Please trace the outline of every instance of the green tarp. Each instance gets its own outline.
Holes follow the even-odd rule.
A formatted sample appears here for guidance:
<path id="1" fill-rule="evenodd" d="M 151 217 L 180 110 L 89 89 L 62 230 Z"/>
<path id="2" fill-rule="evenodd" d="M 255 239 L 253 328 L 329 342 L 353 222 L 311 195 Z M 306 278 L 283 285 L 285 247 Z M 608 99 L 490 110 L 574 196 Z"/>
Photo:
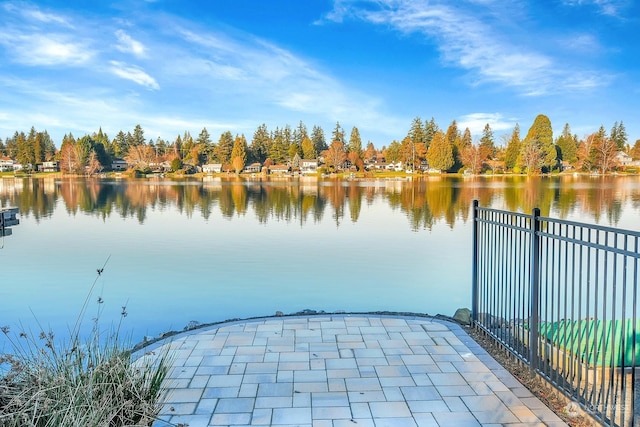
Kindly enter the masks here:
<path id="1" fill-rule="evenodd" d="M 629 367 L 634 365 L 640 367 L 640 318 L 634 323 L 631 319 L 611 321 L 593 320 L 563 321 L 540 324 L 540 334 L 546 338 L 550 343 L 564 351 L 579 357 L 582 362 L 592 366 L 604 366 Z"/>

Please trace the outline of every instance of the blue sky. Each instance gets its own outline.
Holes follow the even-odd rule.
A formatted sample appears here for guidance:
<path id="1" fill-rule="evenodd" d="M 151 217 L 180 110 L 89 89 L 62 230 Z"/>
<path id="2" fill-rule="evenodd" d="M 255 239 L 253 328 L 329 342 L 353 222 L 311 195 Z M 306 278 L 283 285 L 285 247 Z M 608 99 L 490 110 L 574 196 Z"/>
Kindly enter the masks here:
<path id="1" fill-rule="evenodd" d="M 79 137 L 102 128 L 112 139 L 119 130 L 130 131 L 140 123 L 147 138 L 161 137 L 170 141 L 186 130 L 196 137 L 205 126 L 216 142 L 222 132 L 244 133 L 249 141 L 257 127 L 264 122 L 270 130 L 288 125 L 322 126 L 328 138 L 338 120 L 348 134 L 356 125 L 364 142 L 371 141 L 378 148 L 405 137 L 414 118 L 431 119 L 444 129 L 455 119 L 461 131 L 468 126 L 477 141 L 486 122 L 492 126 L 498 143 L 518 122 L 524 135 L 538 113 L 550 117 L 556 137 L 566 122 L 580 138 L 604 125 L 608 132 L 616 121 L 623 121 L 631 143 L 640 138 L 640 48 L 638 37 L 640 7 L 632 0 L 462 0 L 458 1 L 422 0 L 184 0 L 110 1 L 52 0 L 33 2 L 0 1 L 0 137 L 4 139 L 17 131 L 48 130 L 58 147 L 65 132 Z"/>

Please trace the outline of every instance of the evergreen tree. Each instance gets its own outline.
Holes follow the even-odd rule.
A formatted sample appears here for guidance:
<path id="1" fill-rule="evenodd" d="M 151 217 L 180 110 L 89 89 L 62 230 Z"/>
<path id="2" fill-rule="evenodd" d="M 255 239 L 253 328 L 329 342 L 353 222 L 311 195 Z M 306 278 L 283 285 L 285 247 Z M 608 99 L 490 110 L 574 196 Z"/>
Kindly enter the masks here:
<path id="1" fill-rule="evenodd" d="M 54 157 L 56 153 L 56 148 L 54 143 L 52 139 L 46 130 L 43 132 L 43 136 L 45 151 L 45 160 L 49 161 L 54 158 Z"/>
<path id="2" fill-rule="evenodd" d="M 314 145 L 316 153 L 321 153 L 329 148 L 325 139 L 324 132 L 322 128 L 314 125 L 311 135 L 311 139 Z"/>
<path id="3" fill-rule="evenodd" d="M 108 153 L 115 157 L 121 158 L 125 156 L 128 152 L 128 146 L 126 137 L 122 130 L 118 132 L 111 145 L 113 152 Z"/>
<path id="4" fill-rule="evenodd" d="M 316 159 L 317 157 L 317 153 L 315 149 L 314 145 L 310 138 L 307 136 L 305 136 L 302 141 L 301 147 L 302 149 L 302 157 L 305 159 Z"/>
<path id="5" fill-rule="evenodd" d="M 407 136 L 411 139 L 412 144 L 427 143 L 426 139 L 425 130 L 422 121 L 419 117 L 415 117 L 412 122 L 411 127 Z"/>
<path id="6" fill-rule="evenodd" d="M 181 160 L 182 160 L 182 139 L 180 135 L 178 135 L 174 141 L 172 145 L 173 151 L 173 155 Z M 181 169 L 183 165 L 182 161 L 179 163 L 181 164 L 180 169 Z"/>
<path id="7" fill-rule="evenodd" d="M 453 120 L 446 132 L 446 139 L 448 143 L 452 146 L 455 144 L 455 140 L 460 136 L 459 133 L 456 120 Z"/>
<path id="8" fill-rule="evenodd" d="M 618 151 L 624 151 L 626 148 L 628 138 L 627 133 L 622 121 L 619 124 L 615 122 L 611 130 L 610 139 L 614 141 L 616 145 Z"/>
<path id="9" fill-rule="evenodd" d="M 284 139 L 283 133 L 277 127 L 272 136 L 273 141 L 270 147 L 269 152 L 269 158 L 272 160 L 273 164 L 283 164 L 287 161 L 288 155 L 287 147 L 286 147 Z"/>
<path id="10" fill-rule="evenodd" d="M 304 139 L 309 137 L 306 125 L 301 121 L 300 121 L 298 126 L 294 131 L 294 141 L 301 147 Z"/>
<path id="11" fill-rule="evenodd" d="M 362 143 L 358 128 L 357 127 L 353 127 L 351 132 L 347 151 L 350 153 L 355 153 L 358 157 L 362 158 Z"/>
<path id="12" fill-rule="evenodd" d="M 241 135 L 242 136 L 236 136 L 232 150 L 231 157 L 232 163 L 236 173 L 240 173 L 244 167 L 246 163 L 247 157 L 247 144 L 245 136 Z"/>
<path id="13" fill-rule="evenodd" d="M 332 142 L 334 141 L 338 141 L 344 144 L 345 142 L 344 130 L 341 127 L 339 122 L 336 122 L 336 126 L 333 131 L 332 134 Z"/>
<path id="14" fill-rule="evenodd" d="M 211 137 L 205 126 L 196 139 L 195 144 L 198 148 L 199 164 L 209 161 L 213 154 L 213 150 Z"/>
<path id="15" fill-rule="evenodd" d="M 401 145 L 398 141 L 394 140 L 384 151 L 384 156 L 387 163 L 394 163 L 401 160 Z"/>
<path id="16" fill-rule="evenodd" d="M 578 149 L 575 136 L 571 134 L 570 126 L 567 122 L 563 129 L 562 134 L 558 137 L 556 141 L 556 145 L 558 149 L 558 156 L 559 160 L 566 162 L 570 164 L 575 165 L 578 159 L 577 153 Z"/>
<path id="17" fill-rule="evenodd" d="M 553 132 L 550 120 L 547 116 L 540 114 L 535 119 L 525 138 L 524 146 L 528 146 L 533 141 L 536 143 L 540 153 L 540 167 L 547 170 L 552 170 L 557 164 L 557 152 L 553 140 Z"/>
<path id="18" fill-rule="evenodd" d="M 461 157 L 461 152 L 459 148 L 461 144 L 461 137 L 460 133 L 458 129 L 456 120 L 453 120 L 446 132 L 445 138 L 450 146 L 451 146 L 454 160 L 454 164 L 450 168 L 458 169 L 462 166 Z"/>
<path id="19" fill-rule="evenodd" d="M 204 147 L 209 147 L 212 141 L 210 135 L 207 130 L 205 126 L 200 133 L 196 141 L 196 144 L 202 145 Z"/>
<path id="20" fill-rule="evenodd" d="M 262 165 L 269 155 L 268 155 L 272 142 L 271 137 L 267 128 L 266 124 L 263 124 L 258 127 L 254 133 L 250 148 L 251 160 L 253 162 L 260 162 Z"/>
<path id="21" fill-rule="evenodd" d="M 145 145 L 146 140 L 145 142 L 144 132 L 142 128 L 138 123 L 135 127 L 133 132 L 132 143 L 131 145 L 136 146 L 140 146 Z"/>
<path id="22" fill-rule="evenodd" d="M 281 132 L 282 132 L 282 139 L 284 148 L 287 153 L 289 153 L 289 149 L 290 147 L 294 142 L 293 133 L 291 128 L 289 125 L 285 125 Z M 292 159 L 288 156 L 288 160 Z M 297 149 L 294 151 L 297 152 Z"/>
<path id="23" fill-rule="evenodd" d="M 517 122 L 509 139 L 505 152 L 505 167 L 510 170 L 514 169 L 518 164 L 518 157 L 520 153 L 521 148 L 520 131 L 519 125 Z"/>
<path id="24" fill-rule="evenodd" d="M 158 137 L 155 142 L 156 152 L 158 156 L 163 157 L 167 155 L 167 148 L 168 150 L 167 144 L 163 138 Z"/>
<path id="25" fill-rule="evenodd" d="M 195 142 L 191 135 L 189 131 L 185 131 L 182 137 L 181 142 L 182 142 L 181 147 L 181 157 L 184 162 L 190 161 L 193 165 L 195 163 L 192 158 L 193 150 L 192 150 L 195 144 Z M 230 143 L 229 150 L 229 154 L 232 147 L 233 142 Z"/>
<path id="26" fill-rule="evenodd" d="M 434 136 L 429 147 L 427 155 L 427 160 L 430 167 L 438 170 L 445 171 L 449 169 L 454 165 L 453 150 L 452 144 L 447 140 L 447 136 L 439 130 Z"/>
<path id="27" fill-rule="evenodd" d="M 480 150 L 486 154 L 488 158 L 492 159 L 495 158 L 496 153 L 496 149 L 493 132 L 488 122 L 483 129 L 482 136 L 480 140 Z"/>
<path id="28" fill-rule="evenodd" d="M 13 159 L 15 159 L 17 154 L 17 141 L 19 134 L 16 130 L 12 138 L 7 138 L 6 140 L 5 151 L 7 156 Z"/>
<path id="29" fill-rule="evenodd" d="M 299 159 L 302 158 L 302 147 L 294 140 L 289 146 L 287 151 L 288 153 L 288 158 L 293 165 L 293 160 L 295 156 Z"/>
<path id="30" fill-rule="evenodd" d="M 434 118 L 432 117 L 429 121 L 425 123 L 425 128 L 424 135 L 425 143 L 427 147 L 428 148 L 434 136 L 439 129 L 439 128 L 435 122 Z"/>
<path id="31" fill-rule="evenodd" d="M 235 141 L 230 131 L 225 131 L 227 132 L 222 133 L 220 137 L 217 145 L 214 152 L 217 160 L 224 165 L 225 164 L 230 164 L 232 159 L 231 160 L 231 155 Z"/>
<path id="32" fill-rule="evenodd" d="M 17 152 L 15 158 L 18 163 L 22 164 L 25 170 L 30 167 L 34 168 L 35 164 L 35 159 L 32 146 L 28 140 L 32 138 L 35 142 L 35 132 L 32 127 L 33 134 L 32 136 L 30 131 L 29 137 L 24 134 L 24 132 L 20 132 L 17 136 L 16 141 Z"/>
<path id="33" fill-rule="evenodd" d="M 640 160 L 640 139 L 639 139 L 635 141 L 634 145 L 630 150 L 629 154 L 632 158 L 634 160 Z"/>
<path id="34" fill-rule="evenodd" d="M 462 143 L 461 147 L 463 148 L 471 146 L 473 144 L 472 137 L 471 133 L 468 127 L 466 127 L 462 137 L 461 143 Z"/>

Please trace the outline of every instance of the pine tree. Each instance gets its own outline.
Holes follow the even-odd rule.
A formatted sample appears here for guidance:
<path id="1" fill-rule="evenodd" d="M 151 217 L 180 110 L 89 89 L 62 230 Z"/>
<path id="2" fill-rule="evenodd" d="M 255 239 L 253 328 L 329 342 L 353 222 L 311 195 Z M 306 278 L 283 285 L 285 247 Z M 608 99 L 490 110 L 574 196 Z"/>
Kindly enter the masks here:
<path id="1" fill-rule="evenodd" d="M 234 139 L 230 131 L 225 131 L 227 132 L 222 133 L 220 137 L 217 145 L 215 149 L 215 156 L 220 163 L 225 164 L 230 164 L 232 159 L 231 158 L 231 154 L 233 149 L 234 143 Z"/>
<path id="2" fill-rule="evenodd" d="M 453 151 L 453 147 L 447 139 L 446 135 L 439 130 L 434 136 L 428 149 L 427 158 L 430 168 L 437 169 L 441 171 L 445 171 L 451 168 L 454 164 Z"/>
<path id="3" fill-rule="evenodd" d="M 358 157 L 362 158 L 362 143 L 358 128 L 357 127 L 353 127 L 351 132 L 347 151 L 350 153 L 355 153 Z"/>
<path id="4" fill-rule="evenodd" d="M 518 164 L 518 157 L 520 153 L 521 149 L 520 131 L 519 124 L 516 124 L 507 144 L 505 152 L 505 167 L 510 170 L 514 169 Z"/>
<path id="5" fill-rule="evenodd" d="M 272 136 L 273 141 L 270 147 L 269 154 L 269 158 L 272 160 L 273 164 L 284 164 L 287 160 L 288 156 L 287 147 L 284 140 L 283 132 L 276 128 Z"/>
<path id="6" fill-rule="evenodd" d="M 539 150 L 540 160 L 540 167 L 547 170 L 550 170 L 557 166 L 557 152 L 553 140 L 553 132 L 550 120 L 547 116 L 541 114 L 536 117 L 525 138 L 523 146 L 528 146 L 531 142 L 535 142 Z M 531 149 L 529 152 L 533 152 Z"/>
<path id="7" fill-rule="evenodd" d="M 322 128 L 318 126 L 314 126 L 312 130 L 311 137 L 312 142 L 313 142 L 316 153 L 321 153 L 329 148 L 325 139 L 324 132 Z"/>
<path id="8" fill-rule="evenodd" d="M 425 123 L 425 128 L 424 135 L 425 143 L 427 147 L 428 148 L 435 134 L 439 129 L 433 117 L 429 121 Z"/>
<path id="9" fill-rule="evenodd" d="M 243 134 L 240 136 L 236 136 L 232 150 L 231 154 L 231 158 L 234 169 L 239 174 L 245 166 L 247 158 L 246 151 L 247 153 L 247 144 L 246 139 Z"/>
<path id="10" fill-rule="evenodd" d="M 624 151 L 626 148 L 628 138 L 627 133 L 622 121 L 619 124 L 615 122 L 611 130 L 610 139 L 614 141 L 616 145 L 618 151 Z"/>
<path id="11" fill-rule="evenodd" d="M 487 157 L 491 159 L 495 158 L 496 153 L 496 149 L 493 132 L 488 122 L 483 129 L 482 136 L 480 140 L 480 147 L 479 147 L 482 152 L 486 153 Z"/>
<path id="12" fill-rule="evenodd" d="M 570 127 L 568 123 L 566 123 L 563 129 L 562 134 L 558 137 L 556 141 L 556 145 L 558 148 L 559 160 L 566 162 L 572 165 L 575 165 L 578 159 L 577 153 L 578 149 L 576 142 L 576 138 L 571 133 Z"/>
<path id="13" fill-rule="evenodd" d="M 317 158 L 317 154 L 315 150 L 314 144 L 308 136 L 305 136 L 302 141 L 301 145 L 302 151 L 302 157 L 305 159 L 315 159 Z"/>
<path id="14" fill-rule="evenodd" d="M 142 128 L 139 124 L 137 124 L 134 129 L 132 143 L 133 146 L 137 146 L 146 145 L 145 142 L 144 132 Z"/>
<path id="15" fill-rule="evenodd" d="M 341 127 L 339 122 L 336 122 L 336 126 L 332 133 L 332 142 L 334 141 L 338 141 L 344 144 L 345 142 L 344 130 Z"/>
<path id="16" fill-rule="evenodd" d="M 256 162 L 263 163 L 267 158 L 270 155 L 268 154 L 272 143 L 271 137 L 267 128 L 266 124 L 261 124 L 256 130 L 253 135 L 252 141 L 250 147 L 251 161 Z"/>
<path id="17" fill-rule="evenodd" d="M 415 117 L 412 122 L 411 127 L 407 136 L 408 136 L 413 144 L 423 143 L 427 143 L 426 139 L 425 130 L 422 121 L 419 117 Z"/>

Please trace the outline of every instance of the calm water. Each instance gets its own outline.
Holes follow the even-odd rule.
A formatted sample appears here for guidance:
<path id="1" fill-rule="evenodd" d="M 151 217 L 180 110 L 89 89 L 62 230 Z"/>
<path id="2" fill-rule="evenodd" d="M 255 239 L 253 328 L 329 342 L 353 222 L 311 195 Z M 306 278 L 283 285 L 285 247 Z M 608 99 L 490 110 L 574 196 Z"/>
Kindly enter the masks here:
<path id="1" fill-rule="evenodd" d="M 543 215 L 638 230 L 640 226 L 640 177 L 560 177 L 550 178 L 504 177 L 463 179 L 436 177 L 412 180 L 335 181 L 210 179 L 185 181 L 142 180 L 0 179 L 0 207 L 19 206 L 21 222 L 4 241 L 0 254 L 0 326 L 8 325 L 15 334 L 23 329 L 36 334 L 41 327 L 61 335 L 72 327 L 94 281 L 95 286 L 83 324 L 88 331 L 99 309 L 103 328 L 119 321 L 123 306 L 127 306 L 122 328 L 134 341 L 169 330 L 180 330 L 192 320 L 204 323 L 307 309 L 331 311 L 399 311 L 452 315 L 457 308 L 470 306 L 471 242 L 470 206 L 475 198 L 484 206 L 527 212 L 539 206 Z M 106 263 L 104 273 L 98 277 L 96 271 Z"/>

